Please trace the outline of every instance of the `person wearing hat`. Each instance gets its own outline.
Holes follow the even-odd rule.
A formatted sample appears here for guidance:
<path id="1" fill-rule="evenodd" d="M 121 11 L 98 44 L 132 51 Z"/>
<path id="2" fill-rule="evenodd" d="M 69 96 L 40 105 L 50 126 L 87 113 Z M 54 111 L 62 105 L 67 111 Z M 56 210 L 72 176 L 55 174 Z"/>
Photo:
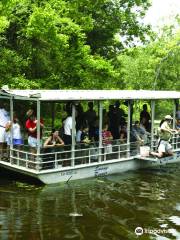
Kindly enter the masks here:
<path id="1" fill-rule="evenodd" d="M 176 130 L 171 128 L 170 126 L 173 119 L 170 115 L 166 115 L 162 121 L 161 121 L 159 129 L 159 133 L 158 148 L 158 152 L 151 152 L 150 154 L 154 156 L 156 156 L 160 158 L 166 156 L 172 156 L 173 154 L 172 150 L 172 146 L 169 142 L 170 139 L 173 133 L 177 131 Z"/>

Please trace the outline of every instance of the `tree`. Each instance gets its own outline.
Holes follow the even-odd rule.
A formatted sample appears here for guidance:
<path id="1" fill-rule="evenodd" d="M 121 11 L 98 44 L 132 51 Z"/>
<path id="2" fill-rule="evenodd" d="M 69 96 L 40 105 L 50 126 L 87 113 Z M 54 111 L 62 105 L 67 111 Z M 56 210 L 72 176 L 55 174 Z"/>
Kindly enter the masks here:
<path id="1" fill-rule="evenodd" d="M 10 87 L 31 88 L 114 88 L 123 86 L 120 76 L 119 70 L 117 71 L 114 63 L 116 60 L 116 53 L 120 51 L 123 47 L 123 43 L 114 39 L 117 33 L 126 38 L 126 44 L 130 44 L 137 37 L 144 40 L 149 28 L 144 26 L 137 21 L 138 17 L 143 15 L 149 4 L 149 0 L 97 0 L 93 1 L 83 0 L 75 0 L 71 1 L 63 0 L 10 0 L 8 1 L 2 0 L 0 10 L 1 14 L 0 23 L 0 31 L 1 37 L 0 46 L 3 51 L 1 51 L 1 57 L 4 62 L 0 64 L 2 84 L 7 83 Z"/>
<path id="2" fill-rule="evenodd" d="M 161 36 L 156 36 L 157 38 L 155 41 L 145 46 L 141 46 L 129 49 L 122 54 L 118 55 L 119 70 L 121 73 L 121 77 L 123 80 L 125 88 L 138 89 L 146 89 L 169 90 L 180 90 L 180 83 L 179 79 L 180 71 L 180 32 L 178 29 L 174 34 L 174 28 L 170 27 L 164 27 L 163 31 Z"/>

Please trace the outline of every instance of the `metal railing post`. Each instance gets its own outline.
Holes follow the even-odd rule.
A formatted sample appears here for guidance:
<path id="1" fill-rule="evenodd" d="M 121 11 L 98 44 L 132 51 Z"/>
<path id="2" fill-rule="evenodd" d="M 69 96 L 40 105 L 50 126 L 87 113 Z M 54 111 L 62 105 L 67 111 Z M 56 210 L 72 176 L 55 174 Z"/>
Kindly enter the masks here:
<path id="1" fill-rule="evenodd" d="M 11 95 L 10 102 L 10 119 L 11 123 L 10 134 L 10 147 L 9 152 L 10 162 L 12 165 L 12 160 L 11 155 L 13 158 L 12 154 L 13 148 L 13 115 L 14 107 L 13 102 L 13 98 Z"/>
<path id="2" fill-rule="evenodd" d="M 58 167 L 57 154 L 57 153 L 56 151 L 55 156 L 55 168 L 59 168 Z"/>
<path id="3" fill-rule="evenodd" d="M 173 112 L 173 129 L 175 129 L 176 125 L 176 102 L 174 99 Z M 176 143 L 175 145 L 177 138 L 176 137 L 176 133 L 173 133 L 172 144 L 174 150 L 176 147 Z"/>
<path id="4" fill-rule="evenodd" d="M 131 125 L 131 108 L 132 102 L 130 101 L 128 101 L 128 115 L 127 130 L 127 158 L 130 157 L 130 139 Z"/>

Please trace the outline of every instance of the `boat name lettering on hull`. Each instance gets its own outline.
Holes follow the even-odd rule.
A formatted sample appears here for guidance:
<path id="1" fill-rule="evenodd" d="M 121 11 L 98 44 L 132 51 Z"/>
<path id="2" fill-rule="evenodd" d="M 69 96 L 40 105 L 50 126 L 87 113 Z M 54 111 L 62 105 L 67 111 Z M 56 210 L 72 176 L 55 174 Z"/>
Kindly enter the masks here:
<path id="1" fill-rule="evenodd" d="M 106 166 L 97 166 L 95 169 L 95 177 L 100 176 L 106 176 L 108 173 L 108 167 Z"/>
<path id="2" fill-rule="evenodd" d="M 180 151 L 177 152 L 177 157 L 180 157 Z"/>
<path id="3" fill-rule="evenodd" d="M 68 176 L 77 174 L 77 171 L 71 170 L 63 172 L 61 172 L 60 175 L 63 176 Z"/>

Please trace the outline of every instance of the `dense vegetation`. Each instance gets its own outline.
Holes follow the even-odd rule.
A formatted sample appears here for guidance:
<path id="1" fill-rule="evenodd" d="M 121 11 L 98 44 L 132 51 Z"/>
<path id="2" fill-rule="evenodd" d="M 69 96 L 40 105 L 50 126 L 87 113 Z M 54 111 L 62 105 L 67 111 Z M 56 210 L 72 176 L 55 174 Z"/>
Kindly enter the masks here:
<path id="1" fill-rule="evenodd" d="M 101 89 L 105 88 L 118 89 L 154 89 L 180 89 L 179 77 L 180 65 L 180 30 L 172 34 L 173 29 L 166 29 L 160 37 L 153 34 L 149 26 L 144 26 L 141 20 L 150 5 L 149 0 L 96 0 L 92 1 L 84 0 L 1 0 L 0 5 L 0 55 L 1 59 L 0 66 L 0 85 L 8 84 L 11 88 L 46 88 L 50 89 L 79 88 Z M 138 42 L 138 48 L 134 45 Z"/>

